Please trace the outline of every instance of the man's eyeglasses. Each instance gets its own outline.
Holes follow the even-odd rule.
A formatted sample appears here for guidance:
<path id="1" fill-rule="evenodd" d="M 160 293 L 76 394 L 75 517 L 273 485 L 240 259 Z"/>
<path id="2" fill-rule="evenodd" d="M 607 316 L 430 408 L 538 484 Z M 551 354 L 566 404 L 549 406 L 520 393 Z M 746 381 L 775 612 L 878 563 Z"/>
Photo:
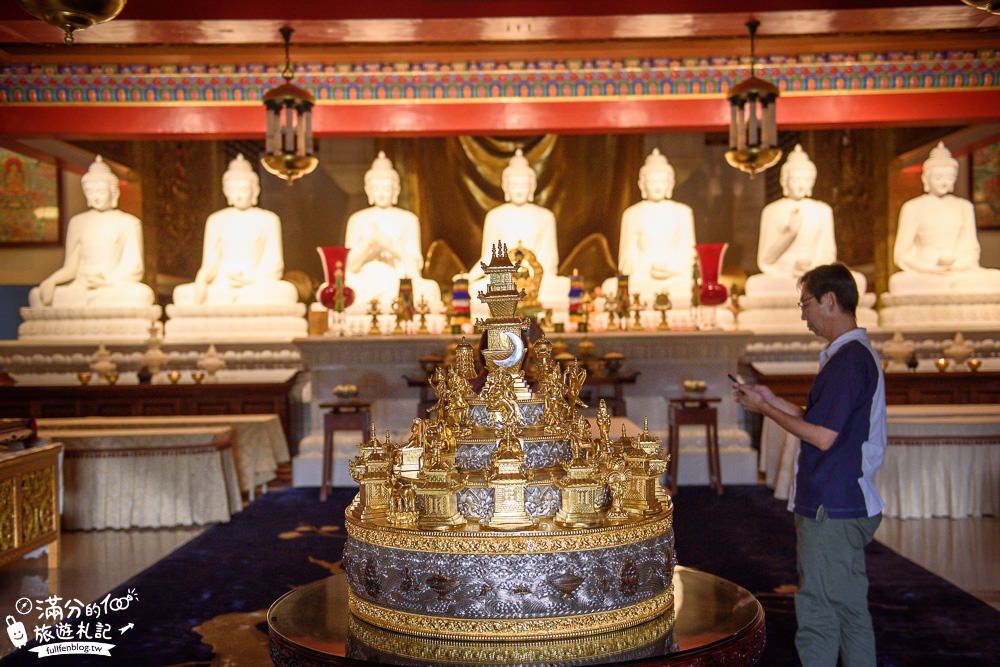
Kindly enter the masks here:
<path id="1" fill-rule="evenodd" d="M 816 298 L 811 295 L 801 300 L 797 304 L 800 310 L 803 310 L 810 301 L 814 301 Z"/>

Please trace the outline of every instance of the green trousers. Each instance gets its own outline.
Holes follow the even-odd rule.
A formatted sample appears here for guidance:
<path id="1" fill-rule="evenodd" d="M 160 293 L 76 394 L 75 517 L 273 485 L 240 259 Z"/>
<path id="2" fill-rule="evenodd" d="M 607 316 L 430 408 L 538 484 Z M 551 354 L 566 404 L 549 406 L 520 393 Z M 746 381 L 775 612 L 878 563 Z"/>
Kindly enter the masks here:
<path id="1" fill-rule="evenodd" d="M 835 667 L 840 656 L 844 667 L 874 667 L 876 663 L 875 639 L 867 601 L 868 583 L 865 563 L 864 548 L 871 540 L 881 521 L 881 516 L 851 519 L 830 519 L 822 506 L 814 519 L 795 514 L 799 587 L 795 597 L 797 628 L 795 643 L 799 657 L 804 667 Z"/>

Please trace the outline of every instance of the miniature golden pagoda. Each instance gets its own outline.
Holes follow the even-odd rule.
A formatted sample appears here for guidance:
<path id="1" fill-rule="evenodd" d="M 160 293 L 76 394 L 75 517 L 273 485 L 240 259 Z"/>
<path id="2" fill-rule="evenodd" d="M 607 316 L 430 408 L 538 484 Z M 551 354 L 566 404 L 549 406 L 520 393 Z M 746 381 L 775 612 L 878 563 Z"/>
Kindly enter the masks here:
<path id="1" fill-rule="evenodd" d="M 522 371 L 529 350 L 526 320 L 516 315 L 522 293 L 512 280 L 519 267 L 503 244 L 496 245 L 485 269 L 490 283 L 478 297 L 488 305 L 492 316 L 475 324 L 486 336 L 482 356 L 487 378 L 477 395 L 469 381 L 476 376 L 474 350 L 464 339 L 455 349 L 451 367 L 436 370 L 429 381 L 439 399 L 426 420 L 415 420 L 405 446 L 378 441 L 373 432 L 350 467 L 361 488 L 344 517 L 348 536 L 344 560 L 353 615 L 382 629 L 418 636 L 495 642 L 578 637 L 618 631 L 650 621 L 672 623 L 674 565 L 672 503 L 658 480 L 666 465 L 660 442 L 648 432 L 611 440 L 611 417 L 602 401 L 598 411 L 598 438 L 594 439 L 580 399 L 587 369 L 571 362 L 564 373 L 552 358 L 552 345 L 543 338 L 535 342 L 537 393 L 530 391 Z"/>

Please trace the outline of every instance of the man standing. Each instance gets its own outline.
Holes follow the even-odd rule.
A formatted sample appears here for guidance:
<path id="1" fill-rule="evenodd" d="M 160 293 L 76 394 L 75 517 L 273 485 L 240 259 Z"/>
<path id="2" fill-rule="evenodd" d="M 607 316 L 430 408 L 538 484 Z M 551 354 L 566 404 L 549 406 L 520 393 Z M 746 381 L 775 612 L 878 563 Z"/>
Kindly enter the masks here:
<path id="1" fill-rule="evenodd" d="M 839 654 L 847 667 L 876 665 L 876 655 L 873 628 L 867 605 L 868 582 L 863 551 L 880 523 L 883 502 L 874 485 L 874 475 L 882 461 L 886 445 L 886 417 L 884 379 L 878 358 L 864 329 L 858 328 L 854 317 L 859 295 L 851 272 L 842 263 L 815 267 L 801 277 L 799 307 L 810 331 L 829 341 L 820 355 L 820 370 L 812 386 L 806 411 L 777 396 L 765 386 L 734 384 L 734 394 L 739 405 L 768 417 L 801 440 L 789 509 L 795 513 L 799 589 L 794 598 L 798 628 L 794 643 L 804 666 L 836 666 Z"/>

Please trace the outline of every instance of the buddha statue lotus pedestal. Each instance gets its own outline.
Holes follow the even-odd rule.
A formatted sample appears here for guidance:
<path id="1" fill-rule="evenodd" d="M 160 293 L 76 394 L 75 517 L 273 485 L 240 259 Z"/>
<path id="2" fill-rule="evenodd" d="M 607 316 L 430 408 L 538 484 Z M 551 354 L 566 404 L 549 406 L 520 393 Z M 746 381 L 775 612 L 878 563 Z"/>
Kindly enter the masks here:
<path id="1" fill-rule="evenodd" d="M 658 481 L 666 462 L 660 444 L 647 434 L 610 440 L 607 408 L 601 410 L 601 438 L 593 440 L 587 420 L 576 411 L 580 377 L 563 377 L 548 345 L 538 345 L 538 390 L 534 392 L 525 384 L 521 368 L 525 358 L 526 320 L 515 315 L 522 292 L 514 287 L 513 276 L 517 268 L 501 244 L 482 267 L 490 282 L 478 298 L 488 305 L 491 316 L 475 323 L 486 335 L 486 382 L 477 395 L 460 368 L 433 384 L 439 400 L 428 419 L 415 421 L 407 444 L 370 437 L 350 466 L 361 488 L 344 515 L 348 537 L 344 552 L 351 614 L 377 627 L 417 636 L 490 642 L 576 637 L 625 629 L 651 621 L 672 623 L 673 608 L 672 576 L 675 563 L 671 500 Z M 421 450 L 419 467 L 404 465 L 404 451 Z"/>

